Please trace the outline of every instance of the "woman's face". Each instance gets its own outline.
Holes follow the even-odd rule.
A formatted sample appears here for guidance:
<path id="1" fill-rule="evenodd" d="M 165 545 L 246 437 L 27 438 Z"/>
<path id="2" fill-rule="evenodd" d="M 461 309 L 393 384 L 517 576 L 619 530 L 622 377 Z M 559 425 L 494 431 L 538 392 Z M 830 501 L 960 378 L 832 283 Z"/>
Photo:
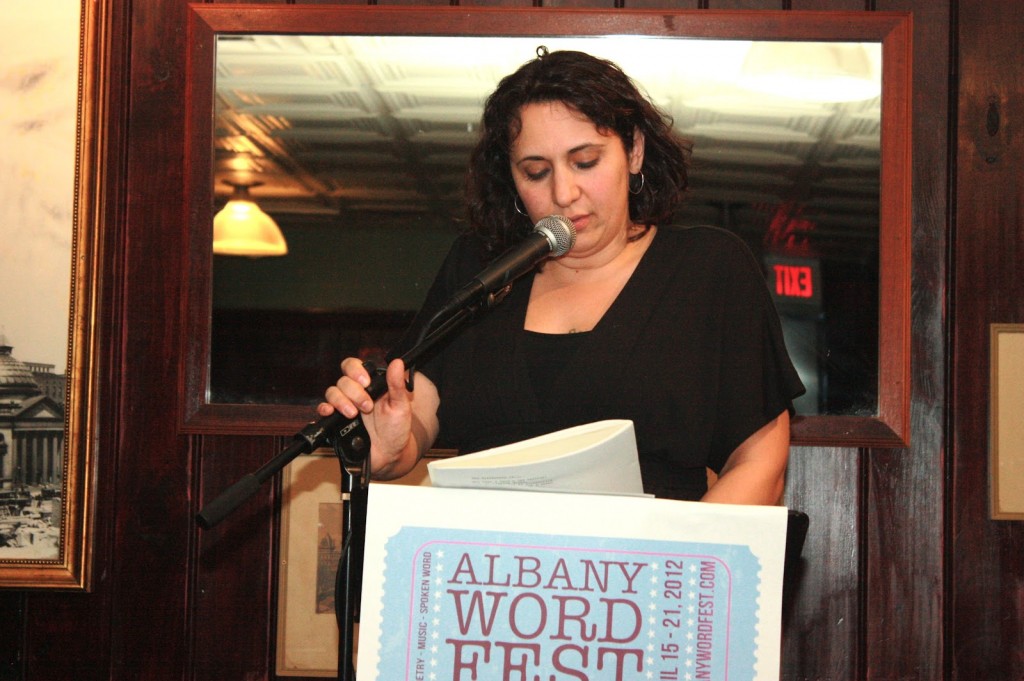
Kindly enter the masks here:
<path id="1" fill-rule="evenodd" d="M 577 232 L 576 243 L 567 258 L 576 259 L 596 255 L 611 246 L 620 247 L 626 240 L 632 224 L 629 217 L 628 200 L 629 175 L 640 171 L 643 159 L 643 136 L 637 134 L 631 153 L 627 155 L 622 141 L 616 134 L 599 130 L 587 117 L 558 101 L 525 105 L 520 111 L 521 131 L 512 144 L 510 159 L 512 176 L 523 205 L 534 223 L 549 215 L 563 215 L 572 220 Z"/>

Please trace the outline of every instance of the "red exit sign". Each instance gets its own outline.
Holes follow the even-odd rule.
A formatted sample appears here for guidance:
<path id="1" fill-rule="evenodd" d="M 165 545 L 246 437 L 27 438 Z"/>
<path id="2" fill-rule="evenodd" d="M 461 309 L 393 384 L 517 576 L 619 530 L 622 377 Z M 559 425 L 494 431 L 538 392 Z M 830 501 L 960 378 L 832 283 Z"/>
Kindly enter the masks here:
<path id="1" fill-rule="evenodd" d="M 815 292 L 812 267 L 805 265 L 791 265 L 782 263 L 773 265 L 775 277 L 775 292 L 778 296 L 802 298 L 812 298 Z"/>
<path id="2" fill-rule="evenodd" d="M 783 307 L 791 305 L 806 309 L 810 307 L 821 308 L 820 264 L 817 258 L 786 257 L 774 255 L 764 257 L 769 288 L 776 303 Z"/>

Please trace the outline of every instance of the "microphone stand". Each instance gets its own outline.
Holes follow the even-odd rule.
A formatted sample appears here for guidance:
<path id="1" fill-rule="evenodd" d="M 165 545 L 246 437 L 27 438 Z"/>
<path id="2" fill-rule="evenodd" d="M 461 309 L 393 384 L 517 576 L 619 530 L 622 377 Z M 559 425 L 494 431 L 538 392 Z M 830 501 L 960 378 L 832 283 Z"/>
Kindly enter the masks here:
<path id="1" fill-rule="evenodd" d="M 299 455 L 309 453 L 326 444 L 332 445 L 339 459 L 342 475 L 342 524 L 345 537 L 335 585 L 335 613 L 339 628 L 338 680 L 355 681 L 353 661 L 355 624 L 359 617 L 359 600 L 363 559 L 368 485 L 370 439 L 361 418 L 350 419 L 337 412 L 309 424 L 293 436 L 293 442 L 272 459 L 239 480 L 202 508 L 197 515 L 198 524 L 204 531 L 214 527 L 257 491 L 262 484 L 271 478 Z M 498 303 L 508 291 L 507 287 L 457 310 L 441 321 L 438 314 L 427 323 L 414 346 L 401 356 L 409 373 L 409 387 L 416 363 L 424 354 L 466 322 L 482 306 L 490 307 Z M 371 383 L 366 390 L 375 401 L 388 391 L 384 368 L 371 366 Z"/>

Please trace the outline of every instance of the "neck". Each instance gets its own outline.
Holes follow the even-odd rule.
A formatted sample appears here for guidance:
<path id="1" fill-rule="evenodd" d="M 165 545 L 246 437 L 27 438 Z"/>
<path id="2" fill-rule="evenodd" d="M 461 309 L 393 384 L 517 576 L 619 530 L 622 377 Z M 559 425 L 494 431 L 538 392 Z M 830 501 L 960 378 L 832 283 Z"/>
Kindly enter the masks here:
<path id="1" fill-rule="evenodd" d="M 654 226 L 646 230 L 643 226 L 633 225 L 630 229 L 625 231 L 621 238 L 598 253 L 588 256 L 574 258 L 571 254 L 551 261 L 545 268 L 553 279 L 567 283 L 575 283 L 595 277 L 606 277 L 609 271 L 624 268 L 632 269 L 649 246 L 657 230 Z"/>

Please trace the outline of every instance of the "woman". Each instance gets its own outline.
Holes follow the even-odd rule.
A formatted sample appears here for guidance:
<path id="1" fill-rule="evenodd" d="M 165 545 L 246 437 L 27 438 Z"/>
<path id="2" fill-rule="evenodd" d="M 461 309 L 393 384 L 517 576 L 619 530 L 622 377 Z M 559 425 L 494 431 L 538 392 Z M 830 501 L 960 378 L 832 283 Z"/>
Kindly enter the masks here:
<path id="1" fill-rule="evenodd" d="M 496 254 L 526 236 L 537 221 L 553 213 L 571 218 L 578 234 L 571 250 L 518 280 L 503 303 L 476 319 L 416 372 L 414 393 L 407 390 L 403 362 L 395 360 L 387 367 L 388 393 L 374 404 L 364 389 L 371 379 L 360 361 L 350 357 L 342 363 L 343 377 L 327 391 L 318 413 L 326 415 L 337 409 L 351 419 L 361 413 L 371 436 L 371 472 L 379 479 L 403 476 L 435 442 L 468 453 L 603 418 L 633 419 L 645 489 L 661 497 L 734 503 L 773 504 L 781 499 L 788 453 L 791 400 L 804 390 L 786 354 L 778 321 L 758 265 L 737 237 L 716 228 L 659 228 L 670 216 L 686 184 L 687 149 L 673 134 L 669 123 L 614 64 L 579 52 L 548 52 L 541 47 L 536 58 L 502 81 L 485 104 L 482 137 L 471 159 L 469 189 L 472 232 L 457 240 L 430 292 L 413 331 Z M 706 469 L 719 474 L 708 490 Z"/>

